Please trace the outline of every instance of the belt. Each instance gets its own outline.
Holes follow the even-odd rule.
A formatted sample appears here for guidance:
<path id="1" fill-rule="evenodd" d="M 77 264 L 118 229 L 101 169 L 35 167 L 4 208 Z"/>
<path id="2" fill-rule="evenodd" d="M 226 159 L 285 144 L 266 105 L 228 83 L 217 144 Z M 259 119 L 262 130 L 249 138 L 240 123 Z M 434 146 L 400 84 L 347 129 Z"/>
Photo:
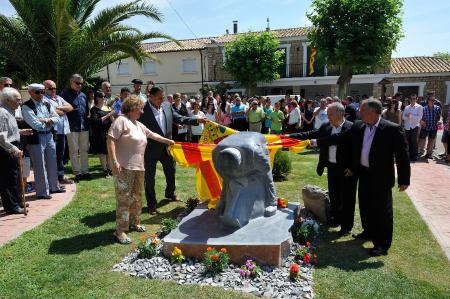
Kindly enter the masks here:
<path id="1" fill-rule="evenodd" d="M 53 132 L 49 131 L 37 131 L 38 134 L 47 135 L 45 134 L 50 134 Z"/>

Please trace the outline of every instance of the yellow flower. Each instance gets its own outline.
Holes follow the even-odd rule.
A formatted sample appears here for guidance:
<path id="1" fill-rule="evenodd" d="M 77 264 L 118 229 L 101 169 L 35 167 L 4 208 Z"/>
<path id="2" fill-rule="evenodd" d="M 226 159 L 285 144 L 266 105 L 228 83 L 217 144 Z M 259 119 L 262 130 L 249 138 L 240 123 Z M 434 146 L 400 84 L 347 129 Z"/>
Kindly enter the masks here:
<path id="1" fill-rule="evenodd" d="M 177 247 L 174 247 L 173 252 L 172 250 L 172 255 L 174 256 L 178 256 L 182 255 L 182 250 Z"/>

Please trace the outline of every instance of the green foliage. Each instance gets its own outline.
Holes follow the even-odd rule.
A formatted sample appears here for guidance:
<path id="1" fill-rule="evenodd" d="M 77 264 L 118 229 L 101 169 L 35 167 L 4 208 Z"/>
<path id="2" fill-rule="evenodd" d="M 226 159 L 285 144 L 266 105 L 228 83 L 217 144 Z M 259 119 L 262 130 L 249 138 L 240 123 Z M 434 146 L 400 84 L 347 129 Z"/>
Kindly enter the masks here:
<path id="1" fill-rule="evenodd" d="M 218 94 L 222 96 L 222 95 L 226 93 L 227 90 L 232 88 L 232 85 L 228 84 L 223 81 L 216 85 L 210 85 L 206 84 L 202 86 L 199 90 L 203 97 L 206 97 L 209 91 L 213 91 L 214 94 Z"/>
<path id="2" fill-rule="evenodd" d="M 294 223 L 290 230 L 294 241 L 300 244 L 305 245 L 309 243 L 310 242 L 314 243 L 317 241 L 317 237 L 319 233 L 319 224 L 315 221 L 311 219 L 307 219 L 300 222 Z"/>
<path id="3" fill-rule="evenodd" d="M 378 65 L 388 65 L 392 51 L 396 48 L 397 44 L 402 37 L 402 22 L 401 17 L 403 0 L 312 0 L 312 12 L 307 15 L 314 28 L 308 33 L 308 38 L 311 42 L 311 46 L 316 48 L 319 54 L 325 59 L 328 64 L 341 66 L 341 77 L 338 82 L 341 88 L 348 87 L 354 69 L 374 68 Z"/>
<path id="4" fill-rule="evenodd" d="M 87 79 L 107 65 L 130 56 L 141 64 L 146 57 L 151 57 L 140 44 L 145 40 L 159 38 L 172 39 L 167 35 L 157 32 L 142 33 L 137 29 L 123 23 L 134 16 L 144 16 L 160 23 L 162 16 L 156 7 L 141 0 L 135 0 L 128 3 L 120 4 L 99 11 L 97 15 L 92 15 L 95 8 L 100 0 L 62 0 L 44 1 L 10 0 L 11 5 L 15 8 L 18 17 L 10 17 L 0 14 L 0 40 L 7 41 L 0 43 L 1 51 L 17 64 L 21 71 L 29 75 L 31 80 L 41 82 L 46 79 L 53 79 L 60 90 L 67 82 L 72 73 L 79 73 Z"/>
<path id="5" fill-rule="evenodd" d="M 433 53 L 433 57 L 437 58 L 450 60 L 450 52 L 435 52 L 437 53 Z"/>
<path id="6" fill-rule="evenodd" d="M 176 264 L 174 263 L 180 264 L 184 262 L 185 258 L 183 254 L 182 255 L 182 250 L 175 246 L 171 254 L 171 263 Z"/>
<path id="7" fill-rule="evenodd" d="M 225 55 L 226 57 L 225 68 L 233 77 L 238 83 L 247 88 L 247 93 L 249 93 L 249 89 L 256 87 L 257 82 L 270 82 L 279 78 L 280 76 L 278 72 L 282 63 L 282 58 L 283 52 L 279 50 L 279 42 L 274 33 L 270 32 L 257 33 L 250 33 L 241 35 L 233 42 L 225 45 Z"/>
<path id="8" fill-rule="evenodd" d="M 219 251 L 214 248 L 208 247 L 207 250 L 204 255 L 203 263 L 205 267 L 206 272 L 214 275 L 221 272 L 228 266 L 229 258 L 227 251 L 225 248 L 221 248 L 220 251 Z"/>
<path id="9" fill-rule="evenodd" d="M 175 229 L 178 223 L 175 219 L 169 218 L 164 218 L 161 222 L 162 227 L 161 227 L 160 231 L 161 233 L 161 237 L 164 236 L 168 235 L 173 229 Z"/>
<path id="10" fill-rule="evenodd" d="M 157 255 L 160 249 L 160 242 L 159 238 L 156 237 L 156 235 L 154 235 L 147 238 L 148 237 L 143 237 L 139 243 L 137 249 L 138 253 L 138 257 L 142 259 L 147 258 L 151 258 Z"/>
<path id="11" fill-rule="evenodd" d="M 276 154 L 275 155 L 273 164 L 272 173 L 274 181 L 280 181 L 287 180 L 287 176 L 288 176 L 292 169 L 292 161 L 290 155 L 289 157 L 289 153 L 281 150 L 278 150 Z"/>

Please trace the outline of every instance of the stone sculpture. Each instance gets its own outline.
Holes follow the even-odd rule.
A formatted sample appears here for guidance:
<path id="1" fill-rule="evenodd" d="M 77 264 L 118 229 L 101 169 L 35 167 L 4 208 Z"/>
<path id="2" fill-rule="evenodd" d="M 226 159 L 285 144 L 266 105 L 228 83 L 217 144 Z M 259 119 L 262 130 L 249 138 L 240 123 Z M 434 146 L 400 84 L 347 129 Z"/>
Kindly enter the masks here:
<path id="1" fill-rule="evenodd" d="M 311 185 L 306 185 L 302 190 L 302 196 L 304 204 L 306 209 L 312 212 L 317 218 L 321 223 L 326 223 L 329 217 L 330 211 L 330 205 L 328 191 L 317 186 Z"/>
<path id="2" fill-rule="evenodd" d="M 231 227 L 239 228 L 247 224 L 252 219 L 264 216 L 269 217 L 274 215 L 277 209 L 275 189 L 274 187 L 270 164 L 270 159 L 266 140 L 262 134 L 253 132 L 241 132 L 232 135 L 226 138 L 219 143 L 213 151 L 213 162 L 218 174 L 223 178 L 223 185 L 220 202 L 217 206 L 217 212 L 224 224 Z"/>

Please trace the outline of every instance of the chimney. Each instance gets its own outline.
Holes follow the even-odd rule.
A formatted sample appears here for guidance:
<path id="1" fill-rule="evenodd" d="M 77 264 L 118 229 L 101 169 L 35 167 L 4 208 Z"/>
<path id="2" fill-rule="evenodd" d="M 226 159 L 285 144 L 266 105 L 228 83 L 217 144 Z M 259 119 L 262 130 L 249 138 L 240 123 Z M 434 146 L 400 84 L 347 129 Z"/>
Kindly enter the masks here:
<path id="1" fill-rule="evenodd" d="M 233 21 L 233 34 L 237 34 L 238 32 L 238 21 L 234 20 L 236 21 Z"/>
<path id="2" fill-rule="evenodd" d="M 270 31 L 270 22 L 268 17 L 267 19 L 267 24 L 266 31 Z"/>

